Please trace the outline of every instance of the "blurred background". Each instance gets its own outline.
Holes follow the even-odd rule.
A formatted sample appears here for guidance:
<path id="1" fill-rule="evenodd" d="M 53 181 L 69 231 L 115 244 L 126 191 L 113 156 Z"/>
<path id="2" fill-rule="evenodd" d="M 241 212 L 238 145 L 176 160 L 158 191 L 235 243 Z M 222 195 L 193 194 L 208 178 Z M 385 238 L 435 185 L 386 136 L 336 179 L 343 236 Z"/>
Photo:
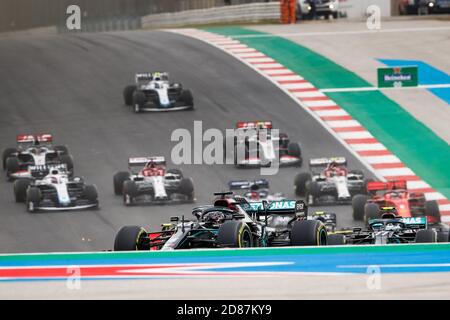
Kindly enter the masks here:
<path id="1" fill-rule="evenodd" d="M 160 27 L 207 23 L 275 21 L 291 23 L 298 23 L 310 19 L 361 19 L 367 16 L 366 8 L 370 5 L 375 5 L 379 7 L 381 16 L 385 17 L 401 15 L 424 15 L 440 13 L 450 13 L 450 0 L 283 0 L 279 1 L 267 0 L 1 0 L 0 5 L 0 32 L 23 30 L 33 28 L 56 26 L 62 32 L 65 28 L 65 23 L 68 16 L 66 12 L 68 5 L 78 5 L 81 10 L 83 24 L 82 31 L 100 31 L 134 29 L 145 27 Z M 289 6 L 295 9 L 295 20 L 282 20 L 283 12 L 283 7 L 288 8 Z"/>

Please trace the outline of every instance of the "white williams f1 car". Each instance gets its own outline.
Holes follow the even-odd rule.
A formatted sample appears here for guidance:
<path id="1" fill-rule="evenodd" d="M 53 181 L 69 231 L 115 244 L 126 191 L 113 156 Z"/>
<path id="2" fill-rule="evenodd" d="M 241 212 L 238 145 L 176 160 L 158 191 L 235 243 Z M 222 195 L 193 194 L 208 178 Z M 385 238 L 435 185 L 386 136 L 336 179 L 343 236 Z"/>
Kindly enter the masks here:
<path id="1" fill-rule="evenodd" d="M 162 72 L 155 72 L 153 73 L 139 73 L 135 75 L 135 85 L 130 85 L 125 88 L 123 93 L 125 105 L 133 106 L 135 112 L 137 113 L 143 111 L 169 111 L 190 110 L 194 109 L 193 98 L 190 90 L 184 89 L 180 83 L 170 83 L 169 80 L 168 73 Z"/>
<path id="2" fill-rule="evenodd" d="M 18 135 L 16 139 L 18 145 L 14 148 L 8 148 L 3 151 L 3 167 L 6 172 L 8 179 L 12 180 L 18 178 L 31 178 L 32 176 L 29 169 L 29 166 L 34 166 L 34 170 L 46 165 L 65 164 L 69 174 L 73 174 L 73 160 L 66 146 L 53 146 L 52 143 L 53 137 L 49 134 L 34 135 L 26 134 L 24 135 Z"/>
<path id="3" fill-rule="evenodd" d="M 92 208 L 98 208 L 99 204 L 98 199 L 98 194 L 95 185 L 89 185 L 84 183 L 83 179 L 78 177 L 70 178 L 67 172 L 67 168 L 65 164 L 55 165 L 43 166 L 35 170 L 32 166 L 29 171 L 33 174 L 37 174 L 37 178 L 23 178 L 17 179 L 14 183 L 14 192 L 16 202 L 25 202 L 29 212 L 42 211 L 74 210 Z M 43 171 L 49 172 L 43 178 L 39 178 Z"/>
<path id="4" fill-rule="evenodd" d="M 194 202 L 194 188 L 192 179 L 183 177 L 181 170 L 177 169 L 165 169 L 165 157 L 136 157 L 129 159 L 129 172 L 119 172 L 114 175 L 114 190 L 116 195 L 123 195 L 124 203 L 126 206 L 141 203 L 149 203 L 158 204 L 188 202 Z"/>
<path id="5" fill-rule="evenodd" d="M 272 121 L 254 121 L 250 122 L 237 122 L 234 138 L 233 150 L 226 150 L 227 142 L 224 147 L 226 155 L 233 151 L 234 163 L 237 167 L 254 167 L 269 166 L 273 163 L 277 163 L 281 166 L 302 166 L 302 160 L 301 149 L 299 143 L 290 141 L 287 134 L 280 133 L 273 129 Z"/>
<path id="6" fill-rule="evenodd" d="M 366 194 L 366 181 L 363 172 L 359 170 L 348 170 L 346 166 L 347 162 L 345 158 L 340 157 L 334 158 L 325 158 L 311 159 L 309 164 L 311 173 L 300 173 L 296 176 L 294 184 L 296 194 L 300 196 L 306 196 L 308 205 L 338 203 L 347 204 L 351 202 L 352 197 L 357 194 Z"/>

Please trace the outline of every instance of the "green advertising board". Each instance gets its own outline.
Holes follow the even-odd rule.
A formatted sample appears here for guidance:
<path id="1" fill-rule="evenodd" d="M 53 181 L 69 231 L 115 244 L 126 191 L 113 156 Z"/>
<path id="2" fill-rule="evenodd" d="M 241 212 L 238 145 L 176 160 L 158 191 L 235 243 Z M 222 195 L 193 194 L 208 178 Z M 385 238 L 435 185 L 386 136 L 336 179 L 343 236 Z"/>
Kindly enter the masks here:
<path id="1" fill-rule="evenodd" d="M 414 87 L 418 86 L 418 66 L 408 66 L 406 67 L 378 68 L 378 87 L 382 88 L 403 87 Z"/>

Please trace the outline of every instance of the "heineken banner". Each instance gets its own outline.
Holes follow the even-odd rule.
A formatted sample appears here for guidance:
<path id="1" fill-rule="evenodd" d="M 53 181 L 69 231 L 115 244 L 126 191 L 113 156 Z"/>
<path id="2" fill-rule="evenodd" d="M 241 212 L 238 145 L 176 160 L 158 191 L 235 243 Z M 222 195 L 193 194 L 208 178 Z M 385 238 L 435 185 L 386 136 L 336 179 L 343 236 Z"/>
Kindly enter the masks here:
<path id="1" fill-rule="evenodd" d="M 380 68 L 378 70 L 378 87 L 384 88 L 389 87 L 413 87 L 418 85 L 418 66 L 408 66 L 406 67 Z"/>

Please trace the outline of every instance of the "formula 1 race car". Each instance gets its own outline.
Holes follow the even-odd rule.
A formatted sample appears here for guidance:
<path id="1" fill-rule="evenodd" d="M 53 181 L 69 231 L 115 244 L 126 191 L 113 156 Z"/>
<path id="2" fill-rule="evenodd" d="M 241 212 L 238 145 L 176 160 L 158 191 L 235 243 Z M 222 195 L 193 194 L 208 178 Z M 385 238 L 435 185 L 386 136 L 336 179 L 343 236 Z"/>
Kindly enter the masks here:
<path id="1" fill-rule="evenodd" d="M 390 244 L 413 243 L 425 243 L 450 242 L 450 235 L 448 226 L 432 227 L 428 225 L 426 217 L 400 217 L 392 207 L 385 207 L 380 210 L 382 213 L 380 217 L 375 219 L 369 219 L 368 224 L 368 229 L 356 228 L 338 231 L 328 234 L 328 245 L 339 245 L 350 244 L 354 245 L 361 244 Z"/>
<path id="2" fill-rule="evenodd" d="M 295 178 L 294 185 L 297 196 L 306 196 L 307 202 L 310 205 L 338 203 L 336 204 L 348 204 L 354 195 L 359 194 L 366 194 L 366 182 L 363 171 L 357 170 L 348 170 L 346 166 L 347 162 L 345 158 L 340 157 L 334 158 L 324 158 L 310 159 L 309 165 L 312 173 L 299 173 Z"/>
<path id="3" fill-rule="evenodd" d="M 11 180 L 18 178 L 30 178 L 31 174 L 27 167 L 31 166 L 38 166 L 60 164 L 66 164 L 69 175 L 73 175 L 73 160 L 66 146 L 61 145 L 57 146 L 52 146 L 52 135 L 48 134 L 32 135 L 26 134 L 24 135 L 18 135 L 16 139 L 17 143 L 16 148 L 8 148 L 3 151 L 3 168 L 6 172 L 7 178 Z M 35 170 L 40 167 L 35 167 L 34 170 Z"/>
<path id="4" fill-rule="evenodd" d="M 441 217 L 439 207 L 437 201 L 433 200 L 426 201 L 424 193 L 418 192 L 409 192 L 407 189 L 407 181 L 396 180 L 398 181 L 380 182 L 368 182 L 367 187 L 368 195 L 357 195 L 352 199 L 353 217 L 355 220 L 366 221 L 373 219 L 379 218 L 381 214 L 380 207 L 391 207 L 395 208 L 399 216 L 404 218 L 413 217 L 426 216 L 429 223 L 440 223 Z"/>
<path id="5" fill-rule="evenodd" d="M 114 250 L 118 251 L 135 250 L 166 250 L 200 248 L 251 247 L 284 246 L 288 245 L 303 246 L 326 245 L 327 232 L 323 223 L 317 220 L 306 220 L 306 207 L 303 201 L 286 200 L 269 203 L 248 203 L 243 197 L 225 197 L 233 193 L 215 193 L 221 197 L 216 199 L 213 205 L 207 205 L 194 208 L 192 213 L 196 220 L 189 221 L 175 217 L 171 217 L 171 223 L 163 224 L 161 231 L 149 233 L 141 226 L 127 226 L 120 229 L 115 238 Z"/>
<path id="6" fill-rule="evenodd" d="M 227 140 L 233 138 L 232 150 L 227 150 L 228 142 L 224 146 L 224 154 L 227 155 L 233 152 L 234 164 L 238 167 L 251 167 L 270 166 L 273 162 L 277 162 L 281 166 L 295 165 L 302 166 L 302 157 L 300 143 L 290 141 L 287 134 L 281 133 L 274 129 L 271 121 L 254 121 L 250 122 L 237 122 L 235 133 L 233 137 L 227 137 Z"/>
<path id="7" fill-rule="evenodd" d="M 22 203 L 26 203 L 28 212 L 42 211 L 79 210 L 79 209 L 98 208 L 99 206 L 97 188 L 93 185 L 85 184 L 82 178 L 78 177 L 70 178 L 65 164 L 59 165 L 45 165 L 35 169 L 30 166 L 30 171 L 33 178 L 20 178 L 14 181 L 14 193 L 16 202 Z"/>
<path id="8" fill-rule="evenodd" d="M 170 83 L 168 73 L 163 72 L 139 73 L 135 75 L 135 84 L 126 87 L 123 93 L 125 105 L 133 107 L 136 113 L 143 111 L 168 111 L 191 110 L 194 108 L 193 97 L 190 90 L 184 89 L 180 83 Z"/>
<path id="9" fill-rule="evenodd" d="M 242 196 L 249 202 L 258 202 L 264 200 L 271 201 L 284 200 L 285 196 L 281 193 L 270 193 L 269 186 L 269 181 L 265 179 L 258 179 L 256 180 L 233 180 L 228 183 L 229 190 L 234 192 Z"/>
<path id="10" fill-rule="evenodd" d="M 164 157 L 135 157 L 129 159 L 129 172 L 119 172 L 114 175 L 114 191 L 116 195 L 123 195 L 123 201 L 126 206 L 141 203 L 163 204 L 168 203 L 192 202 L 195 200 L 194 195 L 194 188 L 192 178 L 186 178 L 179 169 L 165 169 L 166 162 Z"/>

